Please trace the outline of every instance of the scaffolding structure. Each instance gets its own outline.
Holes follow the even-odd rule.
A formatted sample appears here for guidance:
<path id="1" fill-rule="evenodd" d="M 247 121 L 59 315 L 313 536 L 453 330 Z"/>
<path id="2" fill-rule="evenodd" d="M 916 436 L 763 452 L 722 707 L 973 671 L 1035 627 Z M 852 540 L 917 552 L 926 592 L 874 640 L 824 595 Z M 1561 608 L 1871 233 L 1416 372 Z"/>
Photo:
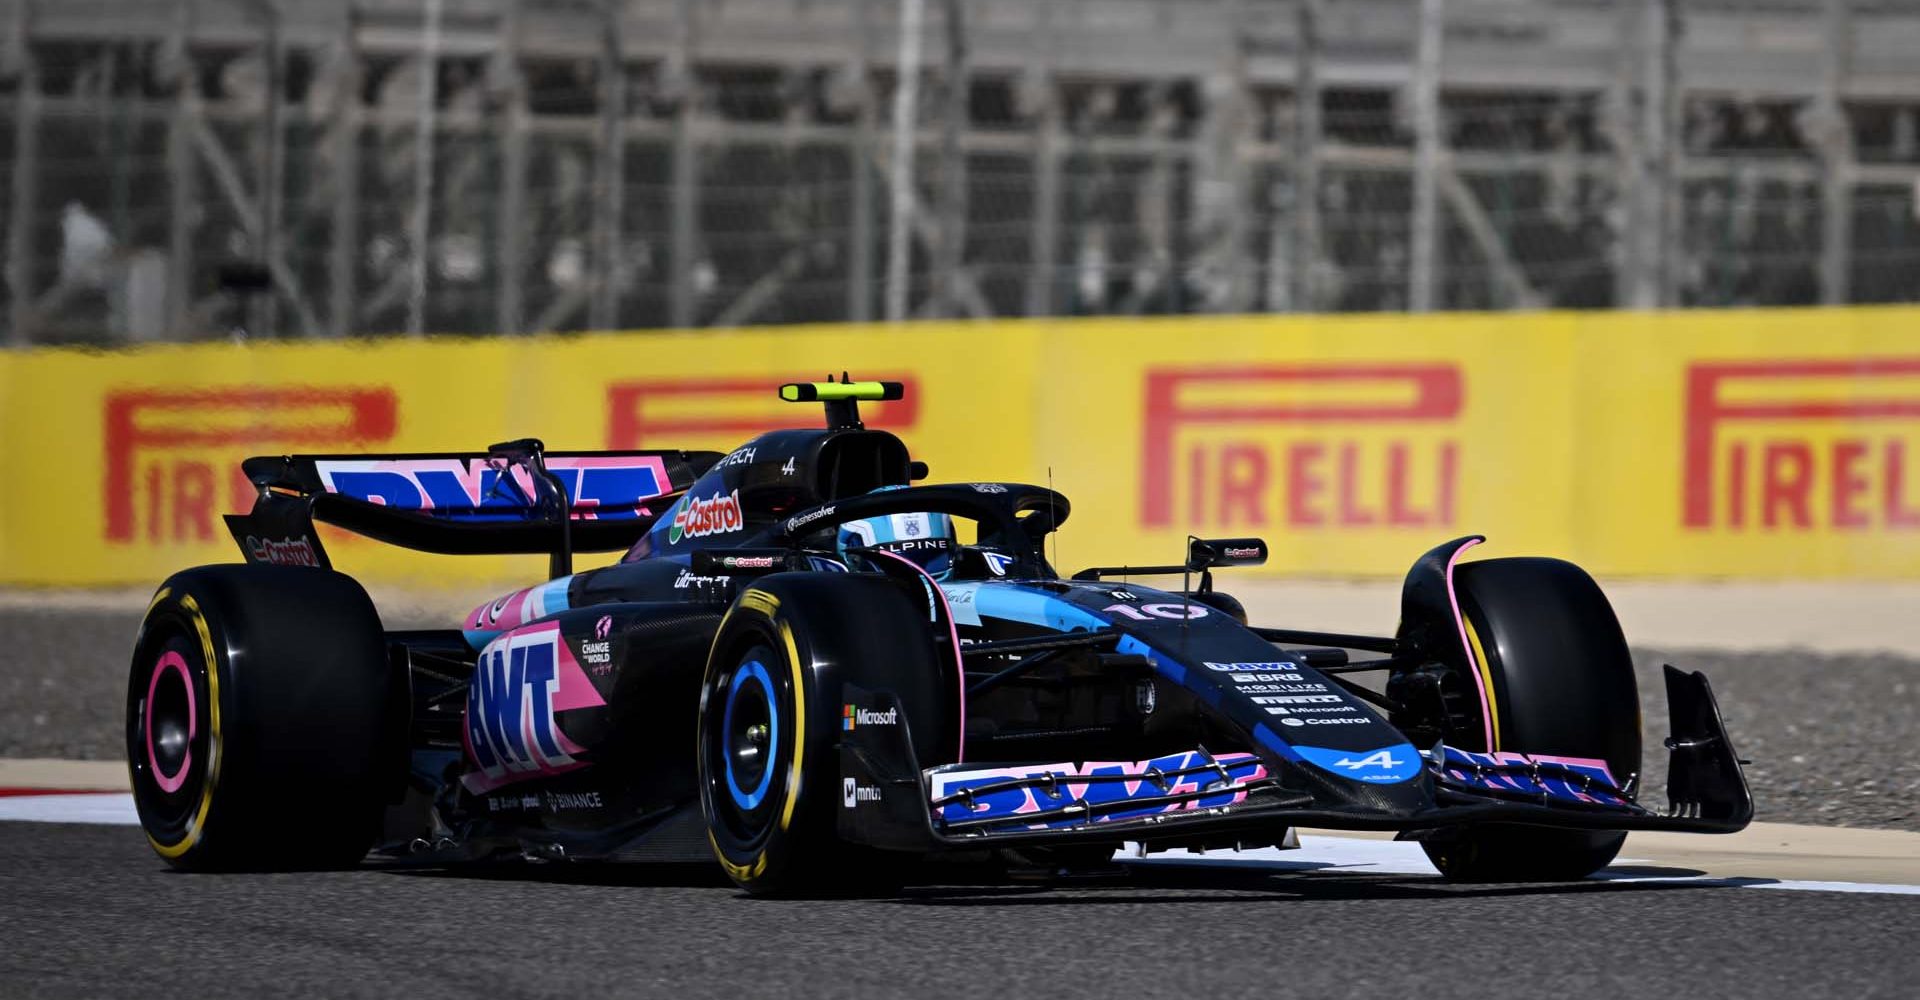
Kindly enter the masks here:
<path id="1" fill-rule="evenodd" d="M 1665 307 L 1915 301 L 1920 288 L 1920 0 L 250 0 L 0 0 L 0 194 L 5 344 L 718 326 L 875 319 L 1208 312 Z"/>

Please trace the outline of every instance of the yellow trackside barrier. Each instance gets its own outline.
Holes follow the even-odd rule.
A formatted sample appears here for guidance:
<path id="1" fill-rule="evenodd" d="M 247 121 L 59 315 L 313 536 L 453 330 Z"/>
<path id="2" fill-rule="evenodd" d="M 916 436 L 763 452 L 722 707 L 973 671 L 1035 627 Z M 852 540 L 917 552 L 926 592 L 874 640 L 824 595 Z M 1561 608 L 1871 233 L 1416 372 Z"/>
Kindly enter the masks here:
<path id="1" fill-rule="evenodd" d="M 849 369 L 857 378 L 904 382 L 906 399 L 864 403 L 866 423 L 898 432 L 939 479 L 1051 479 L 1076 505 L 1059 543 L 1063 571 L 1098 562 L 1168 562 L 1189 533 L 1265 536 L 1274 548 L 1266 573 L 1397 576 L 1424 547 L 1463 533 L 1489 534 L 1489 554 L 1556 553 L 1611 575 L 1920 579 L 1920 308 L 1733 312 L 1191 318 L 801 328 L 524 339 L 171 346 L 101 356 L 52 350 L 0 355 L 0 408 L 10 488 L 0 493 L 0 584 L 82 586 L 154 583 L 176 567 L 238 558 L 217 515 L 251 504 L 237 460 L 256 453 L 460 450 L 534 434 L 556 448 L 729 447 L 763 428 L 820 422 L 819 408 L 782 403 L 775 389 Z M 376 582 L 485 585 L 541 573 L 541 559 L 429 557 L 327 535 L 340 566 Z"/>

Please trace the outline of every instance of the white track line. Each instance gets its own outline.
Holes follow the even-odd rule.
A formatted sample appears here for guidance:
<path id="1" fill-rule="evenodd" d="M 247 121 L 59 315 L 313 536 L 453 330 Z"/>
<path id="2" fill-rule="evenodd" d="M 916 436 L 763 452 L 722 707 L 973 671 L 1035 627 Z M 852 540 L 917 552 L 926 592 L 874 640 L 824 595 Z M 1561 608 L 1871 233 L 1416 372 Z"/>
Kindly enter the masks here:
<path id="1" fill-rule="evenodd" d="M 0 821 L 14 821 L 111 825 L 139 825 L 131 793 L 87 793 L 31 795 L 13 795 L 0 797 Z"/>
<path id="2" fill-rule="evenodd" d="M 1326 872 L 1344 874 L 1437 875 L 1417 843 L 1309 835 L 1301 837 L 1301 849 L 1285 851 L 1269 848 L 1240 851 L 1210 851 L 1200 855 L 1174 851 L 1137 860 L 1127 853 L 1116 854 L 1116 860 L 1138 864 L 1232 867 L 1277 872 Z M 1920 895 L 1920 886 L 1913 885 L 1710 876 L 1648 876 L 1637 872 L 1604 870 L 1593 877 L 1599 880 L 1628 883 L 1656 883 L 1721 887 L 1915 895 Z M 1642 859 L 1621 859 L 1623 865 L 1655 863 Z"/>
<path id="3" fill-rule="evenodd" d="M 1417 844 L 1384 840 L 1309 835 L 1301 837 L 1301 849 L 1284 851 L 1268 848 L 1239 851 L 1212 851 L 1201 854 L 1170 852 L 1137 859 L 1122 851 L 1116 858 L 1128 864 L 1235 868 L 1274 873 L 1320 873 L 1430 876 L 1437 874 Z M 131 795 L 127 793 L 84 793 L 76 794 L 19 795 L 0 797 L 0 821 L 126 825 L 139 824 Z M 1603 881 L 1836 892 L 1920 895 L 1920 886 L 1911 885 L 1709 876 L 1649 876 L 1633 870 L 1608 870 L 1594 877 Z M 1646 859 L 1623 859 L 1620 864 L 1652 864 Z"/>

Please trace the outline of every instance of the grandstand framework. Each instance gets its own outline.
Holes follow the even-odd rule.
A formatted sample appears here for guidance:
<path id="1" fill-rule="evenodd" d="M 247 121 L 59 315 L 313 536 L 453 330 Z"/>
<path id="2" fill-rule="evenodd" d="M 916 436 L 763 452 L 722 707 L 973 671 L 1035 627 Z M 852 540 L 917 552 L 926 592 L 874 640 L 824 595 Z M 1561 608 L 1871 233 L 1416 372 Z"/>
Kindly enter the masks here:
<path id="1" fill-rule="evenodd" d="M 1920 300 L 1920 1 L 1885 0 L 924 0 L 908 183 L 897 182 L 902 0 L 0 0 L 0 133 L 7 343 L 707 326 L 881 319 L 890 249 L 903 263 L 905 315 L 971 317 L 1112 313 L 1658 307 Z"/>

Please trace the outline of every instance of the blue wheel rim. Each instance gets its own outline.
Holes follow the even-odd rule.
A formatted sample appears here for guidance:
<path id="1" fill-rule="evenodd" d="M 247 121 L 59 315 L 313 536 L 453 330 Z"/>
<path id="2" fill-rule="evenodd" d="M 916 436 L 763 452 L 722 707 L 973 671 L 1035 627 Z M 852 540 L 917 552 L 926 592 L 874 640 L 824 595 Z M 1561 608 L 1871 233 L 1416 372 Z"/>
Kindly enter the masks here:
<path id="1" fill-rule="evenodd" d="M 758 807 L 766 796 L 775 769 L 770 758 L 779 745 L 779 716 L 776 697 L 769 674 L 761 661 L 754 659 L 743 664 L 735 671 L 728 693 L 722 728 L 726 736 L 725 768 L 728 790 L 735 804 L 743 810 L 752 810 Z M 769 729 L 765 752 L 770 756 L 767 765 L 763 768 L 757 785 L 750 791 L 743 788 L 735 771 L 735 763 L 740 747 L 736 744 L 746 736 L 734 728 L 734 714 L 742 691 L 749 678 L 756 682 L 764 693 Z"/>

